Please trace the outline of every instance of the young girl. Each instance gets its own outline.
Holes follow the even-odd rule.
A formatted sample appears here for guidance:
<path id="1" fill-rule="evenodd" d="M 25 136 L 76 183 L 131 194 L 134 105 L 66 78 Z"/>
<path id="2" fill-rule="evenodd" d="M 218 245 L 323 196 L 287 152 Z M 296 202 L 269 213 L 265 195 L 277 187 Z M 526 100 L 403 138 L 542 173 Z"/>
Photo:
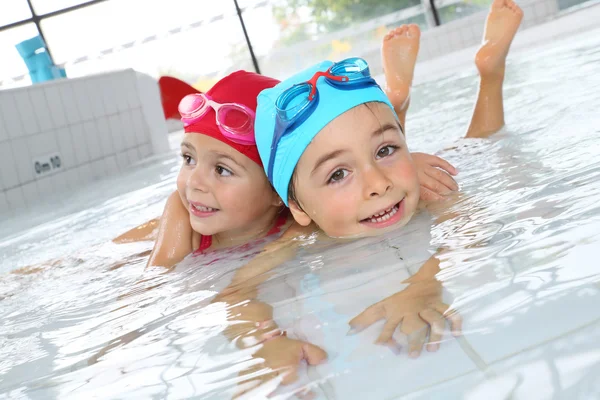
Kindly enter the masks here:
<path id="1" fill-rule="evenodd" d="M 327 236 L 349 238 L 379 235 L 406 225 L 416 212 L 420 196 L 418 172 L 406 145 L 404 128 L 408 91 L 418 47 L 418 27 L 402 27 L 385 38 L 388 42 L 400 36 L 403 41 L 399 51 L 406 51 L 405 56 L 395 60 L 386 59 L 386 46 L 384 42 L 384 66 L 396 65 L 395 75 L 386 67 L 387 96 L 370 77 L 366 61 L 359 59 L 348 59 L 339 63 L 325 62 L 304 71 L 270 89 L 263 91 L 259 96 L 256 122 L 257 142 L 267 176 L 299 225 L 307 227 L 315 226 Z M 215 299 L 230 304 L 234 330 L 227 332 L 233 338 L 244 338 L 251 344 L 261 343 L 254 355 L 265 361 L 255 369 L 267 367 L 274 373 L 256 379 L 265 380 L 284 372 L 278 381 L 293 382 L 300 361 L 305 360 L 312 365 L 320 364 L 326 357 L 324 350 L 307 342 L 288 337 L 274 324 L 271 307 L 257 300 L 257 286 L 268 279 L 267 272 L 294 254 L 292 245 L 283 238 L 272 245 L 268 256 L 252 262 L 238 271 L 231 285 Z M 409 354 L 417 357 L 424 343 L 431 352 L 438 349 L 445 318 L 450 320 L 454 333 L 460 333 L 461 321 L 441 300 L 441 283 L 434 278 L 439 271 L 439 259 L 434 255 L 409 280 L 406 288 L 369 307 L 349 322 L 353 332 L 358 332 L 382 319 L 386 321 L 376 342 L 388 344 L 397 328 L 409 336 Z M 476 55 L 476 62 L 480 75 L 479 93 L 467 137 L 484 137 L 500 129 L 504 123 L 502 88 L 508 50 L 522 18 L 522 11 L 512 0 L 494 0 L 487 19 L 483 45 Z M 427 337 L 429 325 L 432 329 L 427 342 Z"/>
<path id="2" fill-rule="evenodd" d="M 168 199 L 160 223 L 157 240 L 149 260 L 149 265 L 173 266 L 191 252 L 238 245 L 275 231 L 287 222 L 283 204 L 265 178 L 255 143 L 253 128 L 257 94 L 262 90 L 273 86 L 279 82 L 270 78 L 242 71 L 238 71 L 222 79 L 207 94 L 193 94 L 185 97 L 179 107 L 186 133 L 181 145 L 183 163 L 177 179 L 177 190 Z"/>

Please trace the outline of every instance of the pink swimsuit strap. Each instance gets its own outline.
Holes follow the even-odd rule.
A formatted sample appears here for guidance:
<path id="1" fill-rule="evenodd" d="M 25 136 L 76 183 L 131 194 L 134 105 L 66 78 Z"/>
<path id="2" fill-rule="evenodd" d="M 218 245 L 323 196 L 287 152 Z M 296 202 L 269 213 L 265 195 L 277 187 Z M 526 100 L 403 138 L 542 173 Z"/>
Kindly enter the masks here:
<path id="1" fill-rule="evenodd" d="M 288 213 L 285 211 L 280 214 L 273 227 L 267 234 L 266 237 L 280 232 L 280 228 L 287 222 Z M 199 253 L 204 251 L 208 249 L 212 244 L 212 236 L 208 235 L 201 235 L 199 247 L 194 253 Z"/>
<path id="2" fill-rule="evenodd" d="M 210 235 L 201 235 L 200 243 L 197 252 L 201 252 L 208 249 L 212 244 L 212 236 Z"/>

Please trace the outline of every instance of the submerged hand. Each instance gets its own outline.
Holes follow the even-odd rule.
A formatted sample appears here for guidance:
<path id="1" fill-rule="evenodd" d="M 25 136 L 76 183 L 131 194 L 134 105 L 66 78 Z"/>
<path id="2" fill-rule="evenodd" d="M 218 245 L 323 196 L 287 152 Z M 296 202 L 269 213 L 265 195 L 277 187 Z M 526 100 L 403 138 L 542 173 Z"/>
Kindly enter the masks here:
<path id="1" fill-rule="evenodd" d="M 309 365 L 318 365 L 327 359 L 327 353 L 319 347 L 304 341 L 289 338 L 284 334 L 265 341 L 253 356 L 255 363 L 248 369 L 240 373 L 240 378 L 251 377 L 253 378 L 243 379 L 240 385 L 241 392 L 236 395 L 237 399 L 245 398 L 252 399 L 260 396 L 265 398 L 281 384 L 285 385 L 292 383 L 298 379 L 298 370 L 303 360 Z"/>
<path id="2" fill-rule="evenodd" d="M 420 185 L 421 200 L 426 201 L 439 201 L 444 199 L 443 196 L 459 189 L 457 184 L 451 175 L 457 175 L 457 170 L 449 163 L 440 157 L 423 153 L 410 153 L 415 164 Z"/>
<path id="3" fill-rule="evenodd" d="M 442 302 L 442 287 L 440 282 L 435 279 L 428 279 L 412 283 L 405 289 L 371 306 L 349 322 L 353 332 L 357 332 L 362 330 L 382 319 L 387 320 L 376 343 L 396 345 L 392 337 L 398 327 L 408 337 L 409 357 L 418 357 L 429 332 L 429 340 L 427 344 L 427 351 L 437 351 L 445 329 L 445 319 L 449 320 L 454 335 L 460 335 L 462 320 L 460 316 L 447 305 Z"/>

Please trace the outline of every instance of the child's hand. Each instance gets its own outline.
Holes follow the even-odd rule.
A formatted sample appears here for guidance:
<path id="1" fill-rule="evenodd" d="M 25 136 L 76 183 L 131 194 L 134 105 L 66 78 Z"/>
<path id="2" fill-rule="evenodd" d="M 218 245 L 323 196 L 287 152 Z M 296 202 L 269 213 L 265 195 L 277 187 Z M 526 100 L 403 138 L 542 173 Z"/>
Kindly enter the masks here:
<path id="1" fill-rule="evenodd" d="M 443 196 L 453 191 L 458 190 L 458 185 L 451 175 L 457 175 L 457 171 L 450 163 L 439 157 L 423 153 L 411 153 L 414 162 L 416 167 L 419 181 L 421 186 L 420 188 L 421 200 L 426 201 L 439 201 L 444 199 Z"/>
<path id="2" fill-rule="evenodd" d="M 327 357 L 326 352 L 319 347 L 306 342 L 289 338 L 284 334 L 267 340 L 257 352 L 253 354 L 254 364 L 239 375 L 243 377 L 253 377 L 243 380 L 240 384 L 241 391 L 235 397 L 239 399 L 244 398 L 252 399 L 258 397 L 265 398 L 281 384 L 285 385 L 292 383 L 298 379 L 298 370 L 303 360 L 309 365 L 317 365 L 325 361 Z"/>
<path id="3" fill-rule="evenodd" d="M 352 332 L 359 332 L 383 318 L 386 322 L 376 343 L 396 346 L 392 337 L 397 327 L 401 325 L 400 330 L 408 337 L 409 356 L 413 358 L 418 357 L 429 333 L 429 340 L 427 344 L 427 350 L 431 352 L 437 351 L 445 329 L 445 319 L 448 319 L 452 327 L 452 331 L 455 336 L 460 334 L 462 322 L 461 317 L 442 302 L 442 284 L 434 278 L 411 283 L 407 288 L 371 306 L 349 322 Z"/>

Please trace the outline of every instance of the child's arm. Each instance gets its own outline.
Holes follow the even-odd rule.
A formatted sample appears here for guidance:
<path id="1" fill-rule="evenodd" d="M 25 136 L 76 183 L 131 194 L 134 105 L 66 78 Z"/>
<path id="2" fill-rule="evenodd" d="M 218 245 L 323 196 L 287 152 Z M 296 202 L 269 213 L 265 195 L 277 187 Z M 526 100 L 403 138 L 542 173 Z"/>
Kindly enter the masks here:
<path id="1" fill-rule="evenodd" d="M 271 276 L 270 271 L 287 261 L 295 257 L 300 241 L 303 237 L 315 233 L 315 227 L 302 227 L 294 222 L 280 238 L 265 246 L 262 252 L 236 271 L 230 284 L 216 296 L 213 302 L 224 302 L 230 309 L 229 318 L 230 324 L 225 333 L 232 341 L 248 337 L 251 342 L 258 343 L 271 336 L 272 332 L 278 330 L 272 319 L 272 311 L 271 306 L 258 301 L 258 286 Z"/>
<path id="2" fill-rule="evenodd" d="M 303 227 L 293 223 L 279 239 L 266 246 L 264 250 L 247 264 L 237 270 L 230 285 L 217 295 L 212 302 L 224 302 L 228 310 L 228 326 L 224 332 L 226 337 L 242 349 L 254 346 L 259 346 L 253 357 L 261 361 L 240 375 L 255 377 L 244 381 L 244 386 L 254 388 L 273 379 L 277 382 L 275 388 L 279 383 L 286 384 L 297 380 L 297 370 L 304 359 L 309 365 L 315 365 L 325 360 L 327 356 L 326 352 L 320 348 L 307 342 L 287 337 L 285 332 L 280 329 L 273 320 L 272 306 L 258 300 L 258 286 L 269 278 L 272 270 L 286 261 L 294 258 L 302 238 L 316 233 L 316 227 Z M 260 376 L 254 376 L 257 371 L 264 371 Z"/>
<path id="3" fill-rule="evenodd" d="M 179 196 L 178 192 L 175 191 L 168 199 L 162 216 L 160 222 L 157 239 L 148 262 L 148 266 L 158 266 L 171 267 L 178 263 L 193 251 L 192 246 L 192 238 L 193 232 L 189 220 L 189 215 L 188 211 L 183 205 Z"/>
<path id="4" fill-rule="evenodd" d="M 128 231 L 113 239 L 112 242 L 116 244 L 131 243 L 131 242 L 148 241 L 156 240 L 157 232 L 158 227 L 160 222 L 160 218 L 155 218 Z"/>
<path id="5" fill-rule="evenodd" d="M 439 259 L 433 255 L 420 269 L 416 274 L 404 282 L 410 284 L 405 289 L 371 306 L 349 322 L 353 332 L 358 332 L 382 319 L 387 320 L 376 343 L 394 345 L 393 335 L 398 327 L 408 337 L 409 357 L 418 357 L 429 332 L 429 340 L 427 344 L 428 351 L 436 351 L 445 329 L 445 319 L 449 320 L 454 335 L 460 334 L 462 322 L 461 317 L 447 305 L 442 302 L 442 285 L 435 277 L 439 270 Z"/>

